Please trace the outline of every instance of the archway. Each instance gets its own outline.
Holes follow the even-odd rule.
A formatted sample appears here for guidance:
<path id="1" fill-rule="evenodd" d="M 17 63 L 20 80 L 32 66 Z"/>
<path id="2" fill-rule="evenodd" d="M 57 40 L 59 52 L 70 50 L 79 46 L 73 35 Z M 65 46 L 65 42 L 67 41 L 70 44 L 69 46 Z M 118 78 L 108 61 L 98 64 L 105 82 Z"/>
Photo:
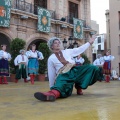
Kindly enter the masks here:
<path id="1" fill-rule="evenodd" d="M 36 46 L 37 51 L 38 49 L 38 45 L 39 47 L 40 43 L 46 43 L 46 41 L 42 39 L 35 39 L 37 40 L 33 40 L 29 45 L 27 49 L 28 51 L 30 47 L 30 45 L 35 44 Z"/>
<path id="2" fill-rule="evenodd" d="M 10 41 L 11 41 L 9 37 L 2 33 L 0 33 L 0 46 L 2 44 L 6 44 L 7 46 L 7 51 L 10 52 Z M 0 49 L 1 49 L 1 48 L 0 47 Z"/>

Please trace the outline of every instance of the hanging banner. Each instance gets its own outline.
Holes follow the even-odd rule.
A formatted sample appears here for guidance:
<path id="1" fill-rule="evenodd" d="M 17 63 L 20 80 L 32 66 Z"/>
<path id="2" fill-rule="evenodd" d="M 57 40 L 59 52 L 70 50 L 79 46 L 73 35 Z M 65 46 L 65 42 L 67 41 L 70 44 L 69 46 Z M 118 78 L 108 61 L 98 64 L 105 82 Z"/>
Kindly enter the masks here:
<path id="1" fill-rule="evenodd" d="M 11 0 L 0 0 L 0 26 L 5 27 L 9 27 L 10 25 L 11 9 Z"/>
<path id="2" fill-rule="evenodd" d="M 49 10 L 38 7 L 38 31 L 45 32 L 49 33 L 51 28 L 51 14 Z"/>
<path id="3" fill-rule="evenodd" d="M 73 32 L 74 38 L 81 39 L 83 39 L 83 20 L 78 19 L 74 18 L 73 19 L 73 23 L 74 27 Z"/>

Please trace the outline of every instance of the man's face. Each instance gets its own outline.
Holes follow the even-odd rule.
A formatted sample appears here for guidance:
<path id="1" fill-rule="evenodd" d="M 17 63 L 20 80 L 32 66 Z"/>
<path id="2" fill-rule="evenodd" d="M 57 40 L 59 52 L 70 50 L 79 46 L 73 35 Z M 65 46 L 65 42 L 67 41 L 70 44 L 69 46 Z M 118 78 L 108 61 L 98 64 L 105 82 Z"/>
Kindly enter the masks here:
<path id="1" fill-rule="evenodd" d="M 61 44 L 59 40 L 54 40 L 54 41 L 52 45 L 52 49 L 55 50 L 60 50 L 61 48 Z"/>
<path id="2" fill-rule="evenodd" d="M 21 54 L 24 55 L 24 51 L 22 51 Z"/>

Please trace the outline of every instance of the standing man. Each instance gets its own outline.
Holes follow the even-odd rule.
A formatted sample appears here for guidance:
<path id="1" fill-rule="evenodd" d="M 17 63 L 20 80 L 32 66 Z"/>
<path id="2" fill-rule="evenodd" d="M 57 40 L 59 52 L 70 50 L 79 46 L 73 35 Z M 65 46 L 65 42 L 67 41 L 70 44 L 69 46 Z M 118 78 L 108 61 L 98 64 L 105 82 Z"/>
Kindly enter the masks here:
<path id="1" fill-rule="evenodd" d="M 25 79 L 27 78 L 26 67 L 28 63 L 28 59 L 26 55 L 25 54 L 25 50 L 20 50 L 20 55 L 17 56 L 14 61 L 15 66 L 17 66 L 16 75 L 15 83 L 16 82 L 17 83 L 19 78 L 20 80 L 22 75 L 22 79 L 23 78 L 25 83 L 29 82 Z"/>
<path id="2" fill-rule="evenodd" d="M 73 57 L 77 56 L 82 53 L 94 42 L 94 38 L 91 38 L 90 41 L 83 45 L 77 48 L 61 50 L 61 42 L 59 38 L 53 37 L 48 41 L 48 45 L 50 49 L 54 53 L 49 57 L 48 62 L 48 71 L 49 85 L 51 90 L 48 92 L 42 93 L 44 92 L 36 92 L 34 95 L 36 99 L 44 101 L 53 101 L 57 98 L 62 97 L 60 98 L 65 98 L 71 95 L 73 90 L 73 86 L 76 82 L 78 86 L 76 88 L 79 93 L 80 91 L 81 93 L 81 89 L 86 89 L 89 85 L 93 85 L 97 80 L 99 72 L 99 71 L 98 67 L 91 65 L 75 66 L 75 62 L 73 59 Z M 78 93 L 76 94 L 80 95 Z M 62 72 L 59 72 L 60 71 Z"/>
<path id="3" fill-rule="evenodd" d="M 8 84 L 6 77 L 7 76 L 9 76 L 9 65 L 8 61 L 12 60 L 11 59 L 11 55 L 7 52 L 6 51 L 6 47 L 7 45 L 6 44 L 2 44 L 1 46 L 2 50 L 0 50 L 0 84 Z M 3 77 L 3 82 L 2 80 Z"/>
<path id="4" fill-rule="evenodd" d="M 103 66 L 104 62 L 101 57 L 103 56 L 100 54 L 99 55 L 98 53 L 97 58 L 93 63 L 93 65 L 97 66 L 98 68 L 99 66 L 100 73 L 100 77 L 99 75 L 100 79 L 99 81 L 101 82 L 104 78 L 103 73 Z"/>
<path id="5" fill-rule="evenodd" d="M 35 77 L 38 73 L 39 65 L 39 61 L 37 60 L 41 60 L 44 59 L 43 54 L 40 52 L 36 50 L 36 45 L 34 44 L 32 44 L 30 50 L 26 52 L 26 54 L 29 60 L 28 63 L 28 73 L 30 77 L 31 83 L 32 84 L 34 84 L 34 81 Z"/>

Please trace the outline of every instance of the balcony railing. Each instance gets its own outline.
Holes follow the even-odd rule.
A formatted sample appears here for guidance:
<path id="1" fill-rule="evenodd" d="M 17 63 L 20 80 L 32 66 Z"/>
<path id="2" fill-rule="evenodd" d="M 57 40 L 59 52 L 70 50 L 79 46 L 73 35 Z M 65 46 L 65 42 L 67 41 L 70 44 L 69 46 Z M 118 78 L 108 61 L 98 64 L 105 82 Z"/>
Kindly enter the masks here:
<path id="1" fill-rule="evenodd" d="M 36 15 L 38 14 L 37 11 L 37 7 L 39 6 L 26 2 L 27 1 L 14 0 L 12 6 L 12 8 L 16 9 L 30 13 L 32 13 Z M 51 14 L 51 18 L 54 19 L 55 19 L 55 11 L 49 10 Z"/>
<path id="2" fill-rule="evenodd" d="M 66 21 L 68 23 L 73 24 L 73 17 L 67 16 L 62 18 L 61 17 L 61 21 Z M 87 26 L 86 20 L 82 20 L 83 22 L 83 27 L 87 29 L 91 29 L 91 28 L 88 24 Z"/>

